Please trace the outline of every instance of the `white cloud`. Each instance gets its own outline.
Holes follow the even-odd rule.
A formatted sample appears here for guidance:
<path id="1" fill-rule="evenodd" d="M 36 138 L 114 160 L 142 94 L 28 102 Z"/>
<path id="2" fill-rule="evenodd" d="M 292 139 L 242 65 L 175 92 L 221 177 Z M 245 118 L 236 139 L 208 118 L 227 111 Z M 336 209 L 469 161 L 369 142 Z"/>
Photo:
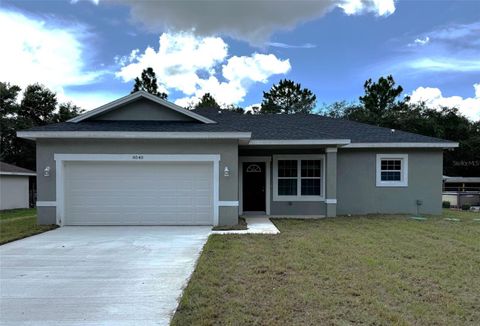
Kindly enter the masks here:
<path id="1" fill-rule="evenodd" d="M 30 84 L 41 83 L 59 94 L 59 98 L 71 100 L 76 103 L 75 97 L 65 93 L 64 87 L 89 84 L 97 80 L 106 71 L 91 71 L 86 68 L 85 57 L 86 48 L 83 41 L 89 36 L 84 26 L 72 24 L 66 25 L 51 19 L 47 22 L 39 17 L 28 17 L 18 12 L 0 10 L 0 30 L 2 30 L 2 42 L 5 46 L 0 52 L 0 80 L 16 84 L 23 88 Z"/>
<path id="2" fill-rule="evenodd" d="M 425 102 L 427 106 L 438 109 L 442 107 L 457 107 L 461 113 L 470 119 L 476 121 L 480 119 L 480 83 L 478 83 L 473 85 L 475 92 L 474 97 L 464 98 L 460 96 L 456 96 L 444 97 L 440 89 L 428 87 L 420 87 L 413 91 L 411 95 L 411 102 L 416 103 L 421 102 Z"/>
<path id="3" fill-rule="evenodd" d="M 312 1 L 279 1 L 275 2 L 262 0 L 256 1 L 247 0 L 215 1 L 202 0 L 196 1 L 154 1 L 116 0 L 117 3 L 129 6 L 133 21 L 142 25 L 151 31 L 158 32 L 170 29 L 181 31 L 194 29 L 198 35 L 226 35 L 238 39 L 244 40 L 256 45 L 262 46 L 276 30 L 290 30 L 300 23 L 318 18 L 337 7 L 342 9 L 348 15 L 372 13 L 378 16 L 388 16 L 396 10 L 394 0 L 334 0 Z"/>
<path id="4" fill-rule="evenodd" d="M 427 36 L 423 38 L 416 38 L 413 43 L 410 43 L 409 46 L 423 46 L 429 43 L 430 41 L 430 37 Z"/>
<path id="5" fill-rule="evenodd" d="M 438 28 L 418 36 L 412 43 L 408 43 L 406 48 L 409 55 L 406 60 L 401 61 L 397 66 L 398 70 L 403 71 L 407 69 L 415 73 L 444 72 L 480 72 L 480 22 L 476 22 L 469 24 L 452 24 Z"/>
<path id="6" fill-rule="evenodd" d="M 471 72 L 480 71 L 480 60 L 475 58 L 467 59 L 461 59 L 446 57 L 433 57 L 429 58 L 423 58 L 415 59 L 406 63 L 407 67 L 420 71 L 447 72 Z"/>
<path id="7" fill-rule="evenodd" d="M 265 45 L 272 47 L 288 49 L 297 49 L 295 48 L 302 49 L 309 49 L 316 48 L 316 45 L 311 43 L 298 44 L 298 45 L 293 44 L 289 44 L 278 42 L 269 42 Z"/>
<path id="8" fill-rule="evenodd" d="M 176 100 L 177 104 L 185 106 L 194 103 L 204 94 L 208 92 L 212 94 L 220 104 L 236 104 L 243 101 L 249 87 L 254 83 L 266 83 L 272 75 L 287 73 L 291 68 L 289 60 L 278 59 L 274 54 L 261 54 L 255 53 L 250 56 L 236 56 L 228 57 L 228 45 L 219 37 L 201 37 L 188 33 L 163 33 L 160 37 L 158 50 L 149 47 L 142 53 L 136 48 L 129 56 L 115 58 L 121 69 L 115 74 L 124 81 L 128 82 L 139 76 L 144 68 L 153 67 L 162 90 L 168 93 L 174 91 L 181 92 L 184 96 Z"/>
<path id="9" fill-rule="evenodd" d="M 98 5 L 99 4 L 99 0 L 71 0 L 71 3 L 74 4 L 84 1 L 82 2 L 90 2 L 95 5 Z"/>
<path id="10" fill-rule="evenodd" d="M 392 14 L 395 10 L 395 6 L 394 1 L 386 0 L 346 0 L 344 1 L 338 1 L 337 6 L 343 9 L 347 15 L 351 15 L 369 13 L 373 13 L 379 16 L 387 16 Z"/>

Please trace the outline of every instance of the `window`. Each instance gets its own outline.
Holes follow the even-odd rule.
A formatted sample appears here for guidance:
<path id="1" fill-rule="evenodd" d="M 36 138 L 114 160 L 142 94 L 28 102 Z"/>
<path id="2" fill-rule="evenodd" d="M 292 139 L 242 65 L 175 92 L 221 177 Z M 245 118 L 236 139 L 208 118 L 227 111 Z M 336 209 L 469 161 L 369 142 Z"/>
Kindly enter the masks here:
<path id="1" fill-rule="evenodd" d="M 284 156 L 274 156 L 274 201 L 312 201 L 323 200 L 323 167 L 324 155 L 286 155 Z"/>
<path id="2" fill-rule="evenodd" d="M 377 154 L 376 171 L 376 185 L 379 187 L 383 186 L 388 187 L 404 187 L 408 186 L 408 155 L 404 154 Z"/>

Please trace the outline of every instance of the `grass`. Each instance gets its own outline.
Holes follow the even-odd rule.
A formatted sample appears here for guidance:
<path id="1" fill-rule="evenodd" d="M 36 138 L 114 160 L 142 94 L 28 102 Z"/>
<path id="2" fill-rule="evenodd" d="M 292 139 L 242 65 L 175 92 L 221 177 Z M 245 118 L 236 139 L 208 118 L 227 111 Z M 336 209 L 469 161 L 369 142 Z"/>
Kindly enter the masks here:
<path id="1" fill-rule="evenodd" d="M 0 245 L 9 242 L 44 232 L 56 228 L 56 225 L 36 225 L 36 209 L 15 209 L 13 210 L 8 210 L 0 211 Z"/>
<path id="2" fill-rule="evenodd" d="M 216 226 L 212 228 L 212 230 L 217 231 L 236 230 L 247 230 L 248 228 L 245 218 L 239 217 L 237 225 L 229 226 Z"/>
<path id="3" fill-rule="evenodd" d="M 443 216 L 431 217 L 424 221 L 413 220 L 406 216 L 379 216 L 345 217 L 317 220 L 296 220 L 278 219 L 273 221 L 282 233 L 278 235 L 213 235 L 209 238 L 172 321 L 172 325 L 351 325 L 355 324 L 376 325 L 478 325 L 480 317 L 480 222 L 474 219 L 480 218 L 479 213 L 445 210 Z M 449 221 L 444 218 L 457 218 L 461 221 Z"/>

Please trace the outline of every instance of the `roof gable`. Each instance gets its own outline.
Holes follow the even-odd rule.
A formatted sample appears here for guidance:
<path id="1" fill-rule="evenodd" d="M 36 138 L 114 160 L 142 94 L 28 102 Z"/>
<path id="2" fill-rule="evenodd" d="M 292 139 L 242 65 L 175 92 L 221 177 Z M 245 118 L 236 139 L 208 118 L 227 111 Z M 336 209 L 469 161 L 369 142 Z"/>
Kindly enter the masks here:
<path id="1" fill-rule="evenodd" d="M 116 121 L 120 120 L 139 121 L 196 121 L 208 124 L 217 122 L 167 101 L 143 91 L 139 91 L 109 103 L 69 120 L 69 122 L 77 123 L 86 120 L 109 120 Z"/>

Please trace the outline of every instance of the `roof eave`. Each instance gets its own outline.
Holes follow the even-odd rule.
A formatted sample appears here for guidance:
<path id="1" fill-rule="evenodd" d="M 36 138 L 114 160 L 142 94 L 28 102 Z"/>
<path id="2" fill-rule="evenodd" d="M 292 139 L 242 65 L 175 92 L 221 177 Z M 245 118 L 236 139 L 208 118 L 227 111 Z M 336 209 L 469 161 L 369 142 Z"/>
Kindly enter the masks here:
<path id="1" fill-rule="evenodd" d="M 350 143 L 350 139 L 284 139 L 286 140 L 278 139 L 255 139 L 250 141 L 248 145 L 255 146 L 276 145 L 274 146 L 281 145 L 325 145 L 344 146 Z"/>
<path id="2" fill-rule="evenodd" d="M 455 142 L 389 142 L 391 143 L 383 142 L 374 143 L 372 142 L 366 143 L 352 143 L 343 147 L 348 148 L 445 148 L 443 149 L 451 148 L 455 148 L 459 147 L 459 143 Z"/>
<path id="3" fill-rule="evenodd" d="M 251 137 L 251 132 L 139 132 L 111 131 L 30 131 L 20 131 L 16 133 L 18 137 L 31 140 L 55 138 L 66 139 L 80 139 L 84 138 L 105 139 L 238 139 L 242 141 L 249 141 Z"/>

